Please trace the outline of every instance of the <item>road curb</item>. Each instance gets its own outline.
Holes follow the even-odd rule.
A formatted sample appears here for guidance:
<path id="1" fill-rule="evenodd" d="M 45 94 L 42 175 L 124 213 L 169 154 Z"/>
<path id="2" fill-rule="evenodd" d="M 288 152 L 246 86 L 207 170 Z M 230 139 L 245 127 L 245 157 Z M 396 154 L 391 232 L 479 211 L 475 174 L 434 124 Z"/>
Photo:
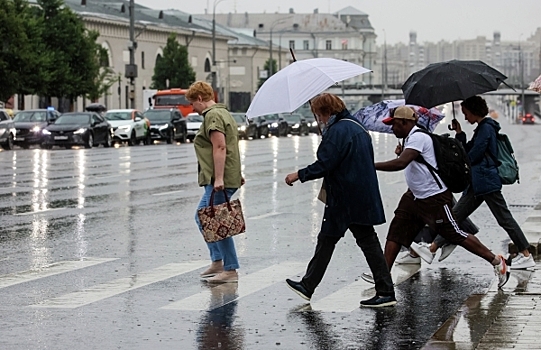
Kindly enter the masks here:
<path id="1" fill-rule="evenodd" d="M 521 226 L 521 228 L 528 241 L 530 245 L 529 249 L 531 253 L 535 256 L 539 256 L 540 252 L 541 234 L 541 203 L 539 203 L 533 208 L 532 212 Z M 517 253 L 518 250 L 512 241 L 508 246 L 509 253 Z"/>

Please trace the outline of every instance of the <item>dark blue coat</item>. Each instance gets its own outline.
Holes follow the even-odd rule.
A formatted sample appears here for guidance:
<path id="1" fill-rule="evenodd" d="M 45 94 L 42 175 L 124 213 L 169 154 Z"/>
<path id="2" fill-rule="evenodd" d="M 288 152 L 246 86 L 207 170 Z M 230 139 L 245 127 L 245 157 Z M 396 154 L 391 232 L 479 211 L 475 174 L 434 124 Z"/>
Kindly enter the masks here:
<path id="1" fill-rule="evenodd" d="M 489 154 L 489 153 L 497 157 L 498 153 L 497 142 L 497 134 L 500 129 L 499 123 L 489 117 L 485 117 L 478 125 L 471 140 L 466 143 L 466 136 L 464 132 L 456 135 L 456 138 L 462 142 L 468 154 L 472 168 L 472 186 L 475 195 L 482 195 L 502 190 L 502 184 L 498 172 L 496 163 Z"/>
<path id="2" fill-rule="evenodd" d="M 374 162 L 373 149 L 370 134 L 358 124 L 359 123 L 341 119 L 349 119 L 354 120 L 347 110 L 342 110 L 328 126 L 317 151 L 317 161 L 307 167 L 298 171 L 300 181 L 303 182 L 323 177 L 327 196 L 325 210 L 320 235 L 343 237 L 349 225 L 353 223 L 364 225 L 376 225 L 384 223 L 385 219 Z"/>

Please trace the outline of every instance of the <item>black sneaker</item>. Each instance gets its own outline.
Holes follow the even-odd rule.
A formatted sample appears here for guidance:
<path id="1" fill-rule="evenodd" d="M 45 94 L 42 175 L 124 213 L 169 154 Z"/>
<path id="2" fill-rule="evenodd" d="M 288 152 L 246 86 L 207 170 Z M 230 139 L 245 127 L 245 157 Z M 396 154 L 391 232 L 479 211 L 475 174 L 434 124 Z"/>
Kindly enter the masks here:
<path id="1" fill-rule="evenodd" d="M 308 291 L 301 282 L 291 281 L 293 280 L 287 279 L 286 280 L 287 285 L 288 283 L 288 287 L 304 299 L 308 301 L 310 301 L 313 292 Z"/>
<path id="2" fill-rule="evenodd" d="M 363 307 L 371 307 L 375 308 L 378 307 L 385 307 L 392 306 L 396 305 L 397 302 L 395 297 L 393 296 L 379 296 L 377 295 L 372 298 L 367 300 L 362 300 L 360 303 L 362 308 Z"/>

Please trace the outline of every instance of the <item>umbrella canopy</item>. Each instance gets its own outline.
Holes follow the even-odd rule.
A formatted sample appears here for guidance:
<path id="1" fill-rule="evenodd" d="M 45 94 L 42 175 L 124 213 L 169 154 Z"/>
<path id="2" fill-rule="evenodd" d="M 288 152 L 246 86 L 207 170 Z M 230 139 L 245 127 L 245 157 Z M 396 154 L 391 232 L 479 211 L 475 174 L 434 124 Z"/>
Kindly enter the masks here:
<path id="1" fill-rule="evenodd" d="M 370 70 L 349 62 L 330 58 L 316 58 L 310 59 L 295 61 L 269 78 L 261 87 L 257 92 L 248 109 L 246 116 L 250 118 L 257 116 L 269 114 L 292 112 L 314 97 L 327 89 L 337 82 L 357 76 L 364 73 L 370 72 Z"/>
<path id="2" fill-rule="evenodd" d="M 390 111 L 398 107 L 406 104 L 404 99 L 400 100 L 385 100 L 367 107 L 364 107 L 352 115 L 364 125 L 367 130 L 386 133 L 392 133 L 391 126 L 383 124 L 382 120 L 390 116 Z M 417 123 L 423 126 L 432 132 L 444 117 L 444 115 L 436 108 L 428 109 L 424 107 L 413 105 L 405 105 L 408 106 L 414 109 L 419 119 Z"/>
<path id="3" fill-rule="evenodd" d="M 528 88 L 530 90 L 532 90 L 536 92 L 541 93 L 541 76 L 537 77 L 534 82 L 532 82 Z"/>
<path id="4" fill-rule="evenodd" d="M 412 74 L 402 86 L 406 103 L 423 106 L 430 108 L 445 103 L 459 100 L 463 100 L 473 96 L 487 92 L 496 90 L 499 86 L 507 77 L 495 69 L 480 61 L 470 61 L 452 60 L 450 61 L 431 64 L 425 68 Z"/>

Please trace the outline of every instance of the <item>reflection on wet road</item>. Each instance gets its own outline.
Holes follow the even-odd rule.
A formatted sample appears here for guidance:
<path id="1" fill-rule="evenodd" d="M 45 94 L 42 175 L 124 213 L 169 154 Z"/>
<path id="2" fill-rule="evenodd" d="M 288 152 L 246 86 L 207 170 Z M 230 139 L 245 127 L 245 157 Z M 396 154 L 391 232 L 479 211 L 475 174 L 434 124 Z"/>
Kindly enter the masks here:
<path id="1" fill-rule="evenodd" d="M 308 305 L 285 286 L 284 279 L 301 277 L 313 252 L 324 208 L 317 198 L 321 182 L 316 181 L 289 187 L 284 182 L 285 175 L 314 161 L 319 139 L 316 135 L 306 137 L 273 138 L 239 142 L 246 184 L 237 193 L 245 211 L 247 232 L 234 238 L 241 264 L 239 284 L 210 286 L 199 281 L 199 273 L 208 265 L 208 251 L 194 223 L 195 209 L 202 193 L 196 182 L 197 168 L 192 144 L 62 150 L 18 150 L 0 153 L 0 296 L 4 302 L 0 304 L 0 348 L 69 349 L 119 348 L 126 349 L 419 349 L 443 324 L 441 338 L 480 339 L 467 321 L 473 318 L 473 312 L 453 323 L 446 323 L 472 294 L 486 295 L 494 279 L 492 269 L 481 260 L 459 249 L 443 263 L 393 269 L 399 303 L 395 309 L 381 310 L 359 309 L 359 301 L 375 292 L 373 287 L 360 279 L 361 272 L 368 272 L 367 262 L 349 234 L 339 243 L 324 280 Z M 406 189 L 402 173 L 378 174 L 388 222 L 399 196 Z M 473 219 L 481 228 L 480 238 L 492 249 L 502 251 L 506 243 L 505 233 L 493 230 L 495 223 L 486 219 L 486 209 L 481 208 Z M 392 157 L 397 140 L 393 135 L 373 134 L 375 156 L 379 161 Z M 387 228 L 387 224 L 376 228 L 383 243 Z M 507 289 L 519 288 L 520 282 L 515 279 Z M 511 195 L 510 203 L 526 203 L 523 196 L 514 201 Z M 514 207 L 517 215 L 528 208 Z"/>

